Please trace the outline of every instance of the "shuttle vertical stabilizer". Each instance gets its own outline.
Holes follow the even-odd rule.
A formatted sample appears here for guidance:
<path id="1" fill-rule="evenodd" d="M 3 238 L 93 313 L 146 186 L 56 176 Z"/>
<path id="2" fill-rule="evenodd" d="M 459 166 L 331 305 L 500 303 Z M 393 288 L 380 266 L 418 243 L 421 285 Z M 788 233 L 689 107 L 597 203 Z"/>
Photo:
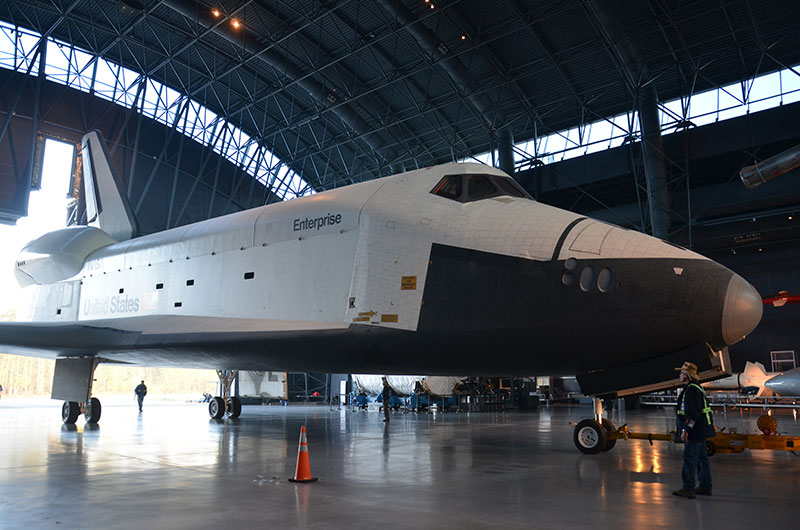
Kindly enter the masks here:
<path id="1" fill-rule="evenodd" d="M 104 231 L 117 241 L 123 241 L 128 240 L 136 236 L 138 231 L 136 219 L 127 197 L 122 188 L 119 180 L 114 173 L 102 134 L 95 129 L 84 136 L 82 142 L 82 152 L 84 164 L 84 182 L 86 194 L 87 223 Z"/>

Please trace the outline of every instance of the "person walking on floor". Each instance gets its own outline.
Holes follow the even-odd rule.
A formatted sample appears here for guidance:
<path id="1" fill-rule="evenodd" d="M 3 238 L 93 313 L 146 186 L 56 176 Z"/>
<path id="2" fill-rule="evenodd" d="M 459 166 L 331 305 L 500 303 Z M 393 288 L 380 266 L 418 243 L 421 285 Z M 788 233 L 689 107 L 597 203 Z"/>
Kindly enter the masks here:
<path id="1" fill-rule="evenodd" d="M 144 397 L 146 396 L 147 392 L 147 388 L 143 380 L 142 380 L 140 384 L 135 388 L 135 395 L 138 402 L 139 409 L 140 413 L 142 410 Z"/>
<path id="2" fill-rule="evenodd" d="M 390 386 L 386 377 L 382 377 L 383 388 L 382 393 L 382 402 L 384 417 L 383 421 L 388 423 L 390 421 L 389 412 L 389 402 L 391 397 L 392 391 Z"/>
<path id="3" fill-rule="evenodd" d="M 704 390 L 698 383 L 697 365 L 690 362 L 684 362 L 682 366 L 676 369 L 680 374 L 680 381 L 685 385 L 678 397 L 676 417 L 677 433 L 684 445 L 682 476 L 683 485 L 681 489 L 671 492 L 675 496 L 693 499 L 697 495 L 705 495 L 710 496 L 712 492 L 712 483 L 709 460 L 706 451 L 706 439 L 715 436 L 715 431 L 711 409 L 708 404 Z"/>

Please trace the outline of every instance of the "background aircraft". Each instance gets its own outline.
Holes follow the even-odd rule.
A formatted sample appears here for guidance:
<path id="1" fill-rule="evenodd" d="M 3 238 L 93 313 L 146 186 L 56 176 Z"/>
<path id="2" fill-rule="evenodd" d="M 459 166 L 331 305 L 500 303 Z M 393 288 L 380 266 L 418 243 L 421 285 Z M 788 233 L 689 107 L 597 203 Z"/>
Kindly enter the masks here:
<path id="1" fill-rule="evenodd" d="M 800 396 L 800 368 L 796 368 L 780 374 L 766 381 L 767 388 L 776 394 L 783 396 Z"/>
<path id="2" fill-rule="evenodd" d="M 753 362 L 747 361 L 743 372 L 739 373 L 735 373 L 727 377 L 703 383 L 703 387 L 710 390 L 731 390 L 742 391 L 746 389 L 756 389 L 756 395 L 761 397 L 765 392 L 769 395 L 771 391 L 766 385 L 767 381 L 779 374 L 775 372 L 767 372 L 763 364 L 759 362 Z"/>
<path id="3" fill-rule="evenodd" d="M 769 295 L 763 297 L 762 300 L 765 305 L 769 304 L 775 307 L 781 307 L 788 304 L 793 304 L 800 303 L 800 295 L 789 295 L 788 291 L 782 290 L 777 293 Z"/>

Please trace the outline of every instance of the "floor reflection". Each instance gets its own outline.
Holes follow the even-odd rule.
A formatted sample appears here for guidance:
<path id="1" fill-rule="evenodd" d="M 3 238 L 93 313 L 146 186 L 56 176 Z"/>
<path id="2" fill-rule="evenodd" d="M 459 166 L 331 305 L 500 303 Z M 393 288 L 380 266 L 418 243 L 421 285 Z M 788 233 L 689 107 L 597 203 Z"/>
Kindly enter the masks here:
<path id="1" fill-rule="evenodd" d="M 434 528 L 496 527 L 501 528 L 578 528 L 591 521 L 593 525 L 627 527 L 669 527 L 670 521 L 697 528 L 711 520 L 730 527 L 761 526 L 796 527 L 792 514 L 800 491 L 800 460 L 785 452 L 749 451 L 741 455 L 718 455 L 711 460 L 716 495 L 701 502 L 676 502 L 669 493 L 680 485 L 681 446 L 667 442 L 619 441 L 610 452 L 585 456 L 573 446 L 573 422 L 591 415 L 590 407 L 552 407 L 526 413 L 412 414 L 394 413 L 388 426 L 375 411 L 364 412 L 316 407 L 247 407 L 239 421 L 209 421 L 204 405 L 149 402 L 140 416 L 134 404 L 106 405 L 99 429 L 93 430 L 80 419 L 77 426 L 61 427 L 58 407 L 7 409 L 5 399 L 0 410 L 0 527 L 38 528 L 57 519 L 63 528 L 125 528 L 131 521 L 148 528 L 256 527 L 268 520 L 272 528 L 351 527 L 379 521 L 383 530 L 419 525 Z M 635 432 L 668 432 L 675 422 L 672 409 L 627 412 L 628 427 Z M 307 427 L 310 468 L 319 483 L 294 485 L 286 480 L 294 475 L 301 424 Z M 744 432 L 755 431 L 755 415 L 729 413 L 725 426 Z M 789 412 L 777 413 L 780 431 L 797 435 L 800 427 Z"/>

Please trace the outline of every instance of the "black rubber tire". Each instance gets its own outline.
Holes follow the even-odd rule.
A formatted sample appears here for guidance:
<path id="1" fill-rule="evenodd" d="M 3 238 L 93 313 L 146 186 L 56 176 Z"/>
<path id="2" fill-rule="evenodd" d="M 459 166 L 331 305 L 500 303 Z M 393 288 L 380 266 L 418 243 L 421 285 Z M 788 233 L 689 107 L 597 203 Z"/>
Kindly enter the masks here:
<path id="1" fill-rule="evenodd" d="M 216 419 L 221 419 L 225 413 L 226 410 L 225 403 L 221 397 L 213 397 L 209 403 L 208 408 L 209 414 L 211 418 Z"/>
<path id="2" fill-rule="evenodd" d="M 597 454 L 604 450 L 608 441 L 606 429 L 600 423 L 593 419 L 585 419 L 578 423 L 575 428 L 573 440 L 576 447 L 585 454 Z"/>
<path id="3" fill-rule="evenodd" d="M 713 441 L 708 439 L 707 439 L 705 443 L 706 445 L 706 453 L 708 457 L 711 457 L 715 455 L 717 451 L 716 452 L 716 447 Z"/>
<path id="4" fill-rule="evenodd" d="M 241 413 L 242 409 L 241 398 L 234 396 L 229 398 L 226 404 L 226 414 L 228 418 L 235 419 L 239 417 Z"/>
<path id="5" fill-rule="evenodd" d="M 64 424 L 69 425 L 74 425 L 77 419 L 80 414 L 80 406 L 78 402 L 65 401 L 62 406 L 62 419 Z"/>
<path id="6" fill-rule="evenodd" d="M 84 415 L 87 423 L 95 424 L 99 421 L 101 414 L 101 404 L 99 399 L 92 397 L 89 402 L 85 406 L 85 411 Z"/>
<path id="7" fill-rule="evenodd" d="M 608 419 L 604 418 L 602 420 L 602 424 L 605 429 L 607 433 L 609 433 L 616 430 L 615 426 Z M 608 438 L 605 446 L 603 451 L 609 451 L 616 445 L 617 439 Z"/>

